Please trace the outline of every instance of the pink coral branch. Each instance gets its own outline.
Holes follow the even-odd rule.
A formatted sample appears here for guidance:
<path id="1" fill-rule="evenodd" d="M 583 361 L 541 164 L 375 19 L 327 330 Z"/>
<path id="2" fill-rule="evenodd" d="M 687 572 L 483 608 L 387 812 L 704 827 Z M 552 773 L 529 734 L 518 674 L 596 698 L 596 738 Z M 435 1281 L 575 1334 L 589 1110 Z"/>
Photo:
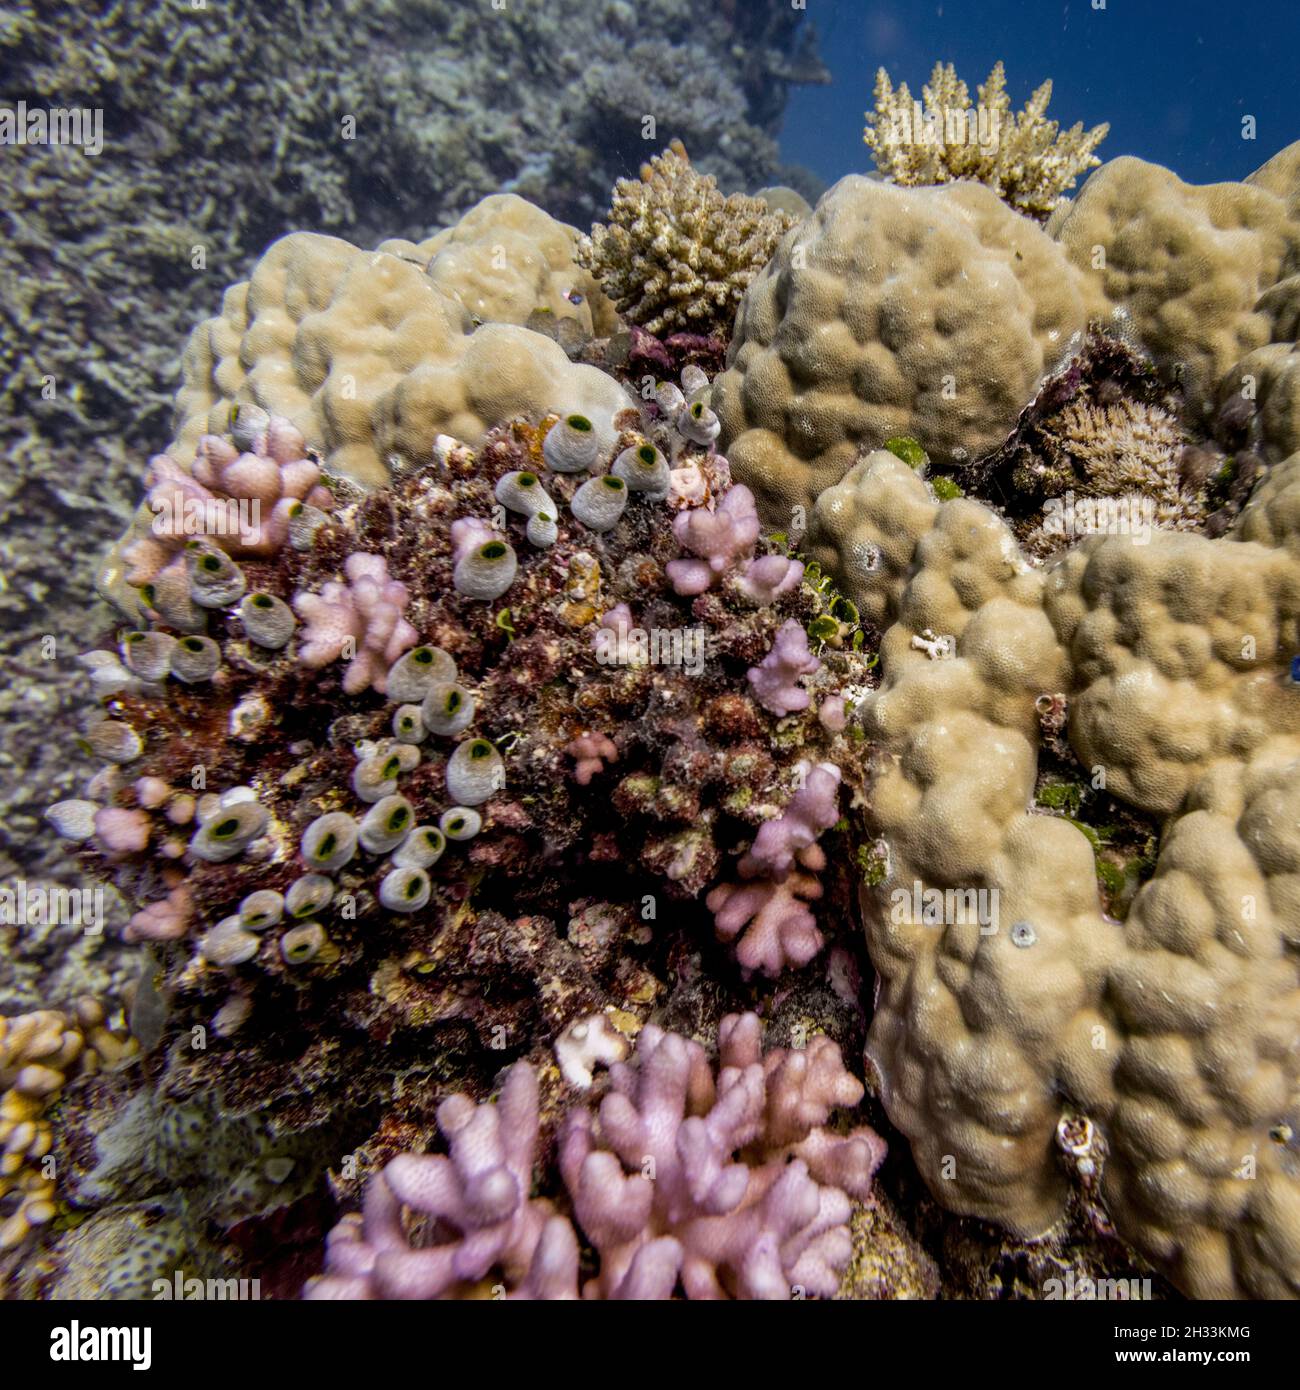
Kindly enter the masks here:
<path id="1" fill-rule="evenodd" d="M 309 669 L 318 669 L 346 655 L 350 658 L 341 684 L 345 693 L 356 694 L 370 688 L 384 693 L 389 669 L 401 654 L 418 642 L 418 633 L 402 615 L 410 599 L 406 586 L 390 578 L 384 557 L 357 551 L 345 560 L 347 583 L 327 582 L 319 594 L 300 592 L 294 596 L 293 605 L 306 624 L 298 652 L 298 661 Z"/>
<path id="2" fill-rule="evenodd" d="M 778 631 L 771 650 L 758 666 L 749 669 L 747 676 L 756 698 L 762 706 L 780 717 L 806 709 L 811 701 L 808 691 L 798 684 L 800 676 L 815 674 L 822 663 L 809 651 L 806 631 L 798 621 L 789 618 Z"/>

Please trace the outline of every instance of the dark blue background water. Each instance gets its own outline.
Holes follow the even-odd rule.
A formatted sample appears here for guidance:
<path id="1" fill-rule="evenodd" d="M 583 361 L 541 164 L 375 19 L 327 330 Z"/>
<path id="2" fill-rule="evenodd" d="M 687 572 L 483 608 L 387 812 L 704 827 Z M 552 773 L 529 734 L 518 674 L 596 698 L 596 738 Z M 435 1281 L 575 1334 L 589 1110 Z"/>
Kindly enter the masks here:
<path id="1" fill-rule="evenodd" d="M 831 87 L 794 89 L 781 142 L 786 160 L 808 166 L 829 182 L 846 173 L 875 167 L 861 137 L 878 65 L 886 66 L 895 84 L 905 79 L 917 99 L 935 61 L 953 61 L 972 93 L 999 57 L 1004 61 L 1013 108 L 1018 110 L 1035 86 L 1049 76 L 1055 83 L 1048 115 L 1066 127 L 1081 119 L 1088 127 L 1108 120 L 1112 129 L 1097 153 L 1104 159 L 1127 153 L 1166 165 L 1192 183 L 1242 178 L 1285 145 L 1300 138 L 1300 0 L 1106 0 L 1105 10 L 1093 10 L 1091 0 L 808 0 L 808 15 L 820 31 L 822 56 L 836 79 Z M 1242 117 L 1256 116 L 1256 140 L 1242 140 Z"/>

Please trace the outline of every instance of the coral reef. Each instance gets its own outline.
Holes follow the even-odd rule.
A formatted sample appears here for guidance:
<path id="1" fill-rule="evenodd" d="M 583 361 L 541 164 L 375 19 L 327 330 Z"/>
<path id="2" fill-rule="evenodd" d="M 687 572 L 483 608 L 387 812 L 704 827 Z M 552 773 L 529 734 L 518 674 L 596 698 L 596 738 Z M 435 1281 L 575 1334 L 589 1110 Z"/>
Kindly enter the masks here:
<path id="1" fill-rule="evenodd" d="M 901 186 L 931 185 L 966 179 L 986 184 L 1017 211 L 1045 221 L 1080 175 L 1100 164 L 1094 152 L 1110 130 L 1106 123 L 1085 132 L 1081 122 L 1065 132 L 1045 115 L 1053 91 L 1050 79 L 1036 89 L 1020 113 L 1012 113 L 1003 64 L 999 61 L 977 90 L 978 102 L 973 110 L 968 89 L 951 64 L 937 63 L 922 91 L 924 105 L 915 102 L 905 82 L 895 89 L 885 68 L 878 69 L 874 90 L 875 106 L 863 134 L 880 173 Z"/>
<path id="2" fill-rule="evenodd" d="M 863 448 L 881 448 L 895 435 L 912 437 L 939 467 L 966 467 L 999 448 L 1048 375 L 1077 349 L 1088 324 L 1125 336 L 1178 394 L 1187 426 L 1209 434 L 1237 433 L 1250 452 L 1276 462 L 1296 451 L 1295 297 L 1300 235 L 1293 189 L 1300 149 L 1286 148 L 1243 183 L 1190 187 L 1166 169 L 1127 157 L 1102 165 L 1041 230 L 973 182 L 959 180 L 940 187 L 901 188 L 850 176 L 828 191 L 810 217 L 790 232 L 744 296 L 725 371 L 713 392 L 724 447 L 740 481 L 753 488 L 765 519 L 787 526 L 792 506 L 805 508 L 846 473 Z"/>
<path id="3" fill-rule="evenodd" d="M 272 491 L 291 469 L 332 496 L 291 506 L 288 529 L 228 550 L 197 537 L 163 565 L 185 564 L 177 605 L 163 603 L 148 564 L 135 573 L 147 595 L 140 627 L 82 661 L 104 707 L 86 742 L 105 766 L 50 818 L 94 871 L 114 881 L 135 908 L 126 935 L 158 950 L 170 1045 L 156 1085 L 178 1105 L 215 1090 L 224 1115 L 287 1134 L 386 1135 L 407 1076 L 433 1070 L 477 1090 L 505 1041 L 526 1058 L 546 1039 L 568 1038 L 570 1072 L 617 1053 L 617 1037 L 573 1033 L 611 1010 L 631 1026 L 645 1019 L 690 941 L 743 989 L 747 974 L 797 971 L 843 933 L 818 921 L 822 903 L 848 901 L 850 874 L 827 849 L 859 813 L 839 810 L 861 778 L 864 752 L 839 715 L 869 681 L 869 659 L 783 544 L 760 537 L 752 496 L 735 486 L 690 403 L 709 383 L 688 370 L 675 409 L 625 407 L 609 421 L 610 443 L 578 412 L 490 429 L 477 449 L 442 434 L 430 457 L 369 492 L 347 487 L 325 464 L 276 463 L 267 450 L 294 455 L 301 439 L 285 420 L 240 407 L 230 439 L 201 438 L 195 473 L 238 454 L 222 477 L 264 475 Z M 740 898 L 723 907 L 709 892 L 738 874 Z M 708 583 L 680 584 L 677 563 L 703 564 Z M 183 1020 L 204 1030 L 205 1048 L 185 1046 Z"/>
<path id="4" fill-rule="evenodd" d="M 866 1126 L 842 1135 L 826 1127 L 834 1109 L 857 1107 L 864 1090 L 844 1067 L 837 1045 L 825 1036 L 812 1039 L 805 1051 L 762 1048 L 760 1018 L 750 1013 L 721 1020 L 717 1077 L 700 1044 L 649 1024 L 640 1034 L 632 1063 L 615 1062 L 598 1112 L 575 1105 L 560 1124 L 558 1162 L 578 1228 L 596 1252 L 600 1272 L 582 1286 L 583 1298 L 668 1299 L 678 1290 L 691 1299 L 832 1297 L 849 1262 L 851 1199 L 865 1200 L 884 1154 L 884 1143 Z M 326 1273 L 308 1288 L 309 1298 L 431 1298 L 465 1296 L 474 1285 L 494 1274 L 510 1299 L 573 1299 L 579 1296 L 579 1245 L 573 1225 L 548 1202 L 531 1196 L 540 1130 L 538 1079 L 524 1061 L 508 1070 L 496 1105 L 478 1105 L 459 1094 L 440 1106 L 438 1120 L 450 1154 L 396 1157 L 369 1185 L 362 1214 L 346 1217 L 330 1236 Z M 423 1218 L 430 1239 L 414 1243 L 405 1230 L 403 1207 Z"/>
<path id="5" fill-rule="evenodd" d="M 642 167 L 639 180 L 620 180 L 616 186 L 607 222 L 595 224 L 578 249 L 578 262 L 591 271 L 625 318 L 652 333 L 683 332 L 727 338 L 742 296 L 794 219 L 757 198 L 736 194 L 724 198 L 712 176 L 696 173 L 681 142 L 676 142 Z"/>
<path id="6" fill-rule="evenodd" d="M 1089 178 L 1075 199 L 1048 226 L 1072 263 L 1095 277 L 1107 300 L 1124 307 L 1138 342 L 1168 380 L 1181 386 L 1195 415 L 1204 419 L 1218 400 L 1221 381 L 1228 391 L 1243 388 L 1238 361 L 1272 341 L 1294 341 L 1295 328 L 1284 310 L 1291 278 L 1300 264 L 1300 221 L 1290 192 L 1300 151 L 1291 146 L 1242 182 L 1193 187 L 1165 168 L 1127 156 L 1106 163 Z M 1278 458 L 1292 453 L 1300 441 L 1279 440 Z"/>
<path id="7" fill-rule="evenodd" d="M 1192 1297 L 1282 1297 L 1300 1291 L 1298 874 L 1300 870 L 1300 453 L 1299 144 L 1241 183 L 1200 190 L 1135 159 L 1105 164 L 1065 203 L 1101 134 L 1046 121 L 1047 86 L 1012 118 L 999 65 L 978 96 L 1003 122 L 998 150 L 905 151 L 896 118 L 911 100 L 882 74 L 873 142 L 895 179 L 845 178 L 810 212 L 789 189 L 727 199 L 675 139 L 587 239 L 520 195 L 543 180 L 557 210 L 582 209 L 611 149 L 630 168 L 648 135 L 626 103 L 690 89 L 667 139 L 704 126 L 738 169 L 771 163 L 763 132 L 787 82 L 817 76 L 797 15 L 768 0 L 697 21 L 736 48 L 720 66 L 670 40 L 681 0 L 650 0 L 642 16 L 616 3 L 587 52 L 554 54 L 551 8 L 494 20 L 498 81 L 528 58 L 567 89 L 531 135 L 599 118 L 610 130 L 588 161 L 511 163 L 503 135 L 485 200 L 455 220 L 474 193 L 372 251 L 312 232 L 282 236 L 190 339 L 171 446 L 151 461 L 145 500 L 99 577 L 130 622 L 74 646 L 56 629 L 39 658 L 79 682 L 81 780 L 70 763 L 45 816 L 71 867 L 119 890 L 130 918 L 104 945 L 1 919 L 0 1144 L 0 1281 L 55 1297 L 96 1284 L 127 1297 L 186 1270 L 263 1270 L 273 1297 L 301 1290 L 335 1221 L 317 1297 L 707 1298 L 1032 1293 L 1044 1270 L 1150 1267 Z M 119 430 L 109 365 L 92 456 L 114 462 L 157 424 L 158 392 Z M 93 536 L 117 522 L 111 504 L 55 487 L 48 440 L 15 455 Z M 96 1004 L 25 1013 L 84 972 L 126 1003 L 128 1042 Z M 362 174 L 339 160 L 316 225 L 338 228 L 400 140 Z M 50 77 L 25 9 L 0 38 L 37 94 Z M 952 68 L 938 68 L 918 117 L 980 118 Z M 885 1142 L 832 1112 L 868 1104 L 911 1143 L 880 1171 Z M 58 379 L 44 422 L 81 448 L 83 404 Z M 410 216 L 433 187 L 477 179 L 451 157 L 416 180 Z M 48 61 L 72 73 L 131 0 Z M 240 189 L 223 281 L 260 224 Z M 366 110 L 396 111 L 405 89 L 381 44 L 388 83 Z M 269 47 L 246 62 L 252 112 L 264 98 Z M 281 149 L 261 150 L 269 179 L 293 157 L 293 102 Z M 465 74 L 449 71 L 426 141 L 441 151 L 442 110 Z M 448 5 L 426 27 L 444 35 L 483 17 Z M 865 1089 L 841 1060 L 865 1049 L 874 1075 Z M 129 125 L 113 159 L 139 160 L 142 132 Z M 36 267 L 64 289 L 62 245 Z M 43 150 L 31 164 L 40 179 L 69 153 Z M 15 1253 L 42 1226 L 39 1261 Z"/>
<path id="8" fill-rule="evenodd" d="M 292 0 L 271 10 L 253 0 L 174 7 L 129 0 L 89 10 L 66 0 L 14 0 L 0 29 L 0 94 L 6 107 L 103 112 L 102 143 L 93 154 L 67 142 L 7 147 L 0 287 L 0 442 L 7 464 L 0 485 L 0 526 L 7 540 L 1 647 L 10 679 L 0 691 L 0 755 L 9 843 L 0 848 L 0 871 L 67 882 L 68 872 L 39 831 L 42 804 L 70 794 L 76 771 L 46 736 L 53 723 L 74 721 L 84 706 L 72 668 L 49 657 L 95 642 L 111 618 L 103 607 L 81 601 L 100 555 L 128 523 L 139 492 L 139 461 L 168 439 L 180 346 L 277 236 L 303 227 L 346 237 L 367 248 L 395 232 L 418 241 L 503 189 L 525 196 L 565 220 L 586 226 L 606 203 L 613 183 L 644 159 L 643 116 L 656 117 L 664 140 L 679 135 L 725 188 L 753 188 L 781 177 L 815 197 L 813 176 L 781 167 L 775 136 L 791 85 L 826 80 L 804 12 L 773 0 L 702 14 L 679 0 L 628 5 L 622 0 L 554 0 L 495 8 L 486 23 L 477 0 L 332 0 L 327 6 Z M 106 988 L 119 965 L 110 947 L 75 991 Z M 38 981 L 25 994 L 29 1005 L 45 993 Z M 474 257 L 454 247 L 458 272 Z"/>
<path id="9" fill-rule="evenodd" d="M 890 452 L 872 453 L 818 503 L 813 545 L 864 611 L 881 618 L 883 685 L 863 701 L 864 729 L 884 753 L 868 792 L 885 868 L 862 891 L 872 957 L 882 979 L 868 1046 L 882 1080 L 884 1101 L 936 1196 L 947 1205 L 1030 1233 L 1052 1226 L 1085 1163 L 1122 1235 L 1193 1297 L 1283 1297 L 1300 1283 L 1300 1228 L 1294 1117 L 1297 980 L 1290 893 L 1300 709 L 1289 673 L 1296 637 L 1293 504 L 1300 456 L 1276 467 L 1223 540 L 1157 530 L 1144 545 L 1127 535 L 1089 536 L 1044 572 L 1028 564 L 1000 517 L 969 498 L 937 503 L 921 478 Z M 1135 893 L 1123 924 L 1102 912 L 1092 843 L 1065 817 L 1027 813 L 1050 714 L 1057 707 L 1083 776 L 1164 827 L 1152 878 Z M 1097 1141 L 1072 1140 L 1070 1169 L 1057 1160 L 1061 1133 L 1077 1129 Z M 870 548 L 891 562 L 864 566 L 856 559 Z M 947 635 L 936 650 L 917 636 Z"/>

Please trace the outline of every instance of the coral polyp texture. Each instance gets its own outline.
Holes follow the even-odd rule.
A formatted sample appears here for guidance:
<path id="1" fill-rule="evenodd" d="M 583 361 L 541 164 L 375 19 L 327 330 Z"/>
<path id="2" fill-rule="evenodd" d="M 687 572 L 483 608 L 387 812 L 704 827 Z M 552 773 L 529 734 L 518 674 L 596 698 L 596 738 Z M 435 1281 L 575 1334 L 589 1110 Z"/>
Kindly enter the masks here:
<path id="1" fill-rule="evenodd" d="M 1079 1160 L 1100 1188 L 1120 1233 L 1194 1297 L 1282 1297 L 1300 1287 L 1300 1174 L 1295 1121 L 1300 1004 L 1291 878 L 1299 850 L 1292 807 L 1300 790 L 1300 704 L 1289 669 L 1297 641 L 1295 494 L 1300 455 L 1275 468 L 1224 539 L 1172 532 L 1087 536 L 1044 571 L 1027 562 L 1000 516 L 970 499 L 937 502 L 917 473 L 886 451 L 870 455 L 818 501 L 813 548 L 882 627 L 882 685 L 863 702 L 865 729 L 883 755 L 867 792 L 883 870 L 863 892 L 869 947 L 882 980 L 868 1046 L 882 1080 L 884 1102 L 937 1196 L 949 1206 L 1035 1234 L 1059 1219 L 1068 1185 L 1057 1136 L 1082 1114 L 1100 1142 Z M 1094 844 L 1069 817 L 1032 812 L 1039 758 L 1059 715 L 1084 777 L 1160 826 L 1159 849 L 1122 922 L 1102 910 Z"/>
<path id="2" fill-rule="evenodd" d="M 881 173 L 899 185 L 935 185 L 957 180 L 973 180 L 988 186 L 1017 211 L 1045 220 L 1080 176 L 1100 163 L 1094 152 L 1110 130 L 1106 123 L 1086 131 L 1080 122 L 1065 132 L 1045 115 L 1053 91 L 1050 79 L 1036 89 L 1021 112 L 1012 112 L 1003 64 L 999 61 L 977 90 L 977 103 L 972 107 L 968 88 L 951 64 L 938 63 L 922 89 L 923 103 L 915 102 L 905 81 L 895 89 L 885 68 L 878 69 L 874 90 L 875 106 L 863 135 Z"/>
<path id="3" fill-rule="evenodd" d="M 633 1061 L 613 1063 L 608 1091 L 595 1111 L 578 1104 L 559 1122 L 558 1163 L 574 1220 L 531 1194 L 540 1133 L 539 1085 L 535 1070 L 523 1061 L 509 1069 L 496 1104 L 478 1106 L 461 1094 L 444 1101 L 437 1117 L 450 1154 L 398 1156 L 372 1181 L 361 1214 L 345 1218 L 330 1236 L 325 1274 L 307 1289 L 310 1298 L 431 1298 L 462 1296 L 476 1282 L 496 1280 L 507 1298 L 571 1300 L 580 1296 L 579 1240 L 593 1248 L 599 1271 L 581 1284 L 581 1297 L 596 1299 L 776 1299 L 834 1296 L 851 1258 L 851 1201 L 866 1199 L 885 1151 L 879 1136 L 865 1126 L 843 1133 L 827 1126 L 834 1110 L 856 1108 L 864 1093 L 829 1038 L 815 1036 L 804 1050 L 762 1049 L 760 1019 L 752 1012 L 720 1021 L 717 1075 L 699 1043 L 649 1024 L 639 1035 Z M 424 1219 L 431 1239 L 411 1240 L 402 1209 Z"/>
<path id="4" fill-rule="evenodd" d="M 618 181 L 607 223 L 597 223 L 579 248 L 579 261 L 593 273 L 622 315 L 653 334 L 688 333 L 710 336 L 729 334 L 741 297 L 795 219 L 758 198 L 736 193 L 724 198 L 713 177 L 695 171 L 680 141 L 642 166 L 640 179 Z"/>

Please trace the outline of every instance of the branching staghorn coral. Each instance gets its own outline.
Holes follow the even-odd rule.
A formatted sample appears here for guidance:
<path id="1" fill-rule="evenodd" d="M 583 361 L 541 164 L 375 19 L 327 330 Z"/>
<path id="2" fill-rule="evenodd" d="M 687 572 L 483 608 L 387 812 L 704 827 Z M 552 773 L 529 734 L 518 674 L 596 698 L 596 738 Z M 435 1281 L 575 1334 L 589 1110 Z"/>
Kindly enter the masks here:
<path id="1" fill-rule="evenodd" d="M 134 1041 L 107 1028 L 105 1008 L 92 998 L 82 998 L 69 1011 L 45 1009 L 0 1019 L 0 1203 L 13 1207 L 0 1225 L 0 1250 L 20 1245 L 34 1229 L 49 1222 L 56 1213 L 56 1186 L 50 1154 L 55 1139 L 45 1112 L 70 1080 L 125 1061 L 137 1050 Z"/>
<path id="2" fill-rule="evenodd" d="M 579 248 L 578 263 L 591 270 L 626 319 L 654 334 L 684 332 L 724 337 L 728 335 L 743 293 L 795 219 L 771 209 L 760 199 L 739 194 L 723 197 L 713 177 L 696 173 L 680 140 L 642 167 L 640 180 L 623 179 L 616 184 L 608 224 L 597 223 Z"/>
<path id="3" fill-rule="evenodd" d="M 922 91 L 924 103 L 915 102 L 906 82 L 895 89 L 883 66 L 876 75 L 874 114 L 868 114 L 864 138 L 881 173 L 900 185 L 929 185 L 964 179 L 979 181 L 995 190 L 1011 207 L 1039 220 L 1045 220 L 1080 174 L 1101 164 L 1093 152 L 1109 132 L 1107 123 L 1086 132 L 1080 122 L 1062 134 L 1058 123 L 1045 118 L 1053 87 L 1050 79 L 1036 89 L 1020 113 L 1012 113 L 1003 64 L 998 62 L 978 91 L 978 103 L 972 108 L 968 89 L 951 64 L 937 63 Z"/>
<path id="4" fill-rule="evenodd" d="M 856 1107 L 864 1087 L 846 1070 L 835 1042 L 815 1036 L 804 1050 L 762 1050 L 760 1020 L 752 1013 L 722 1019 L 716 1077 L 700 1044 L 649 1024 L 639 1036 L 634 1062 L 613 1064 L 610 1087 L 597 1112 L 575 1106 L 560 1125 L 558 1163 L 580 1233 L 598 1253 L 599 1273 L 581 1288 L 588 1299 L 741 1298 L 832 1297 L 849 1262 L 851 1201 L 866 1199 L 886 1147 L 865 1125 L 842 1135 L 825 1127 L 834 1109 Z M 476 1106 L 464 1095 L 451 1096 L 439 1109 L 439 1125 L 450 1147 L 449 1156 L 406 1155 L 396 1158 L 369 1184 L 363 1213 L 346 1217 L 329 1238 L 326 1273 L 306 1289 L 310 1299 L 463 1297 L 489 1275 L 501 1281 L 507 1298 L 573 1299 L 579 1296 L 579 1250 L 576 1230 L 549 1202 L 531 1195 L 540 1129 L 538 1082 L 534 1069 L 522 1061 L 509 1068 L 497 1104 Z M 404 1205 L 427 1221 L 425 1239 L 413 1242 L 402 1219 Z"/>

